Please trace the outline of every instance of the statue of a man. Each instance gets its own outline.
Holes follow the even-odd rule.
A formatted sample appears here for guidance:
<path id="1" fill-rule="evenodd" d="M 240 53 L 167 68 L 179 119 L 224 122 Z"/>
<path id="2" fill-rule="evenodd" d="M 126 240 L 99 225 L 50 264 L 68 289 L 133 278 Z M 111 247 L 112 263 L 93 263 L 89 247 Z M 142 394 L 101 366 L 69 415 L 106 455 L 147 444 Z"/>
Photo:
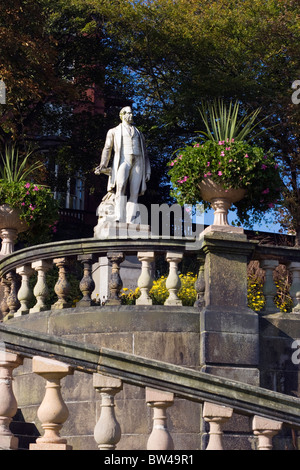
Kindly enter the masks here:
<path id="1" fill-rule="evenodd" d="M 95 170 L 95 174 L 104 173 L 108 166 L 113 150 L 114 156 L 112 166 L 108 181 L 108 191 L 115 191 L 115 219 L 119 222 L 124 222 L 135 223 L 137 207 L 138 197 L 144 194 L 146 187 L 146 183 L 150 178 L 151 171 L 150 164 L 146 149 L 144 136 L 133 124 L 133 115 L 130 107 L 125 107 L 120 112 L 120 118 L 122 123 L 108 131 L 104 148 L 102 152 L 101 161 L 100 165 Z M 127 200 L 127 194 L 129 194 L 128 203 Z"/>

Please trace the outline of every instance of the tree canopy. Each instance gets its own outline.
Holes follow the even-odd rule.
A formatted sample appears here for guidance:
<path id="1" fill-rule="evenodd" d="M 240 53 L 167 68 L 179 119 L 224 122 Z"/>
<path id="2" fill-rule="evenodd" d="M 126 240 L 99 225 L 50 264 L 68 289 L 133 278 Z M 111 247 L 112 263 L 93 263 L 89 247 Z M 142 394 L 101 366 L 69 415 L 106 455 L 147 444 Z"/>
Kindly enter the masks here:
<path id="1" fill-rule="evenodd" d="M 205 101 L 220 97 L 226 100 L 239 100 L 242 109 L 251 111 L 261 107 L 260 119 L 264 118 L 265 134 L 257 139 L 258 143 L 275 152 L 281 167 L 284 186 L 284 200 L 279 215 L 282 223 L 300 234 L 299 147 L 300 106 L 292 102 L 292 83 L 299 78 L 299 59 L 300 25 L 297 0 L 123 0 L 2 0 L 0 7 L 0 49 L 1 55 L 0 74 L 7 86 L 7 106 L 0 105 L 0 137 L 1 141 L 36 138 L 38 134 L 40 144 L 49 146 L 53 139 L 56 151 L 51 152 L 66 169 L 66 173 L 80 169 L 88 174 L 97 162 L 106 131 L 117 122 L 120 103 L 132 103 L 138 124 L 146 135 L 154 172 L 147 196 L 148 202 L 168 199 L 169 191 L 166 164 L 176 149 L 204 130 L 199 109 Z M 104 109 L 95 113 L 95 104 L 86 93 L 87 89 L 102 95 L 104 100 L 97 104 Z"/>

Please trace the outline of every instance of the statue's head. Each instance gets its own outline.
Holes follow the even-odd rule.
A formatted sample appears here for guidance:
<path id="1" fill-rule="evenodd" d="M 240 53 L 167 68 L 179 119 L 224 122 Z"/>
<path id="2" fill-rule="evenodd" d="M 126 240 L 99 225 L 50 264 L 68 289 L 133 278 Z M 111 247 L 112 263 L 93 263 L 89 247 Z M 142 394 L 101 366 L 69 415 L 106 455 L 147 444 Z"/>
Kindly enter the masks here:
<path id="1" fill-rule="evenodd" d="M 124 121 L 127 123 L 131 124 L 133 121 L 133 115 L 132 110 L 130 106 L 128 106 L 123 108 L 122 108 L 119 115 L 122 122 Z"/>

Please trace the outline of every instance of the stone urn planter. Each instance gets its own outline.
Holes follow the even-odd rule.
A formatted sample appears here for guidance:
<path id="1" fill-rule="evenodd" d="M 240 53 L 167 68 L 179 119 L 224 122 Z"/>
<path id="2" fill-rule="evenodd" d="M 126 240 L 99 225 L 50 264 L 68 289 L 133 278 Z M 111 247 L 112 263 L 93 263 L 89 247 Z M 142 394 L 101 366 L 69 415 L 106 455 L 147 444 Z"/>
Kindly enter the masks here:
<path id="1" fill-rule="evenodd" d="M 2 244 L 0 254 L 0 258 L 1 258 L 13 252 L 15 242 L 19 233 L 26 231 L 28 228 L 26 222 L 20 219 L 20 210 L 13 208 L 6 204 L 2 204 L 4 205 L 0 205 L 0 237 L 2 240 Z"/>
<path id="2" fill-rule="evenodd" d="M 239 201 L 244 197 L 246 193 L 246 189 L 235 189 L 233 188 L 226 190 L 221 186 L 210 178 L 208 178 L 199 182 L 199 187 L 201 194 L 202 200 L 209 202 L 214 210 L 214 217 L 213 226 L 223 227 L 225 232 L 227 226 L 228 227 L 232 228 L 228 222 L 228 212 L 232 204 Z"/>

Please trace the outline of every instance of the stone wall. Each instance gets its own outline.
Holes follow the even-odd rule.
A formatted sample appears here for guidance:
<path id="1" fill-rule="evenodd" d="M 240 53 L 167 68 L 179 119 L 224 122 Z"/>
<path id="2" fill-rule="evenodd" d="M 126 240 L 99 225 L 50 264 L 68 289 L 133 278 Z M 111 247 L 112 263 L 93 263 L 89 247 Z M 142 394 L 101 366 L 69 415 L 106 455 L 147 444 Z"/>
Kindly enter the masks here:
<path id="1" fill-rule="evenodd" d="M 184 308 L 120 306 L 121 307 L 95 307 L 84 309 L 66 309 L 61 311 L 43 312 L 9 320 L 10 325 L 55 335 L 103 347 L 117 350 L 192 368 L 199 369 L 199 312 L 192 308 Z M 93 434 L 94 428 L 100 413 L 100 395 L 93 389 L 92 376 L 76 371 L 74 375 L 68 376 L 62 381 L 62 393 L 69 409 L 70 415 L 64 426 L 62 434 L 68 439 L 68 443 L 76 450 L 97 449 Z M 146 449 L 147 441 L 152 428 L 152 411 L 145 402 L 145 389 L 124 384 L 123 389 L 116 397 L 116 414 L 122 430 L 122 437 L 117 449 Z M 200 449 L 201 410 L 198 404 L 175 398 L 175 404 L 168 409 L 169 427 L 177 450 Z M 31 360 L 26 359 L 15 375 L 14 388 L 19 408 L 26 422 L 34 423 L 38 431 L 42 432 L 36 414 L 44 395 L 45 380 L 31 372 Z"/>

